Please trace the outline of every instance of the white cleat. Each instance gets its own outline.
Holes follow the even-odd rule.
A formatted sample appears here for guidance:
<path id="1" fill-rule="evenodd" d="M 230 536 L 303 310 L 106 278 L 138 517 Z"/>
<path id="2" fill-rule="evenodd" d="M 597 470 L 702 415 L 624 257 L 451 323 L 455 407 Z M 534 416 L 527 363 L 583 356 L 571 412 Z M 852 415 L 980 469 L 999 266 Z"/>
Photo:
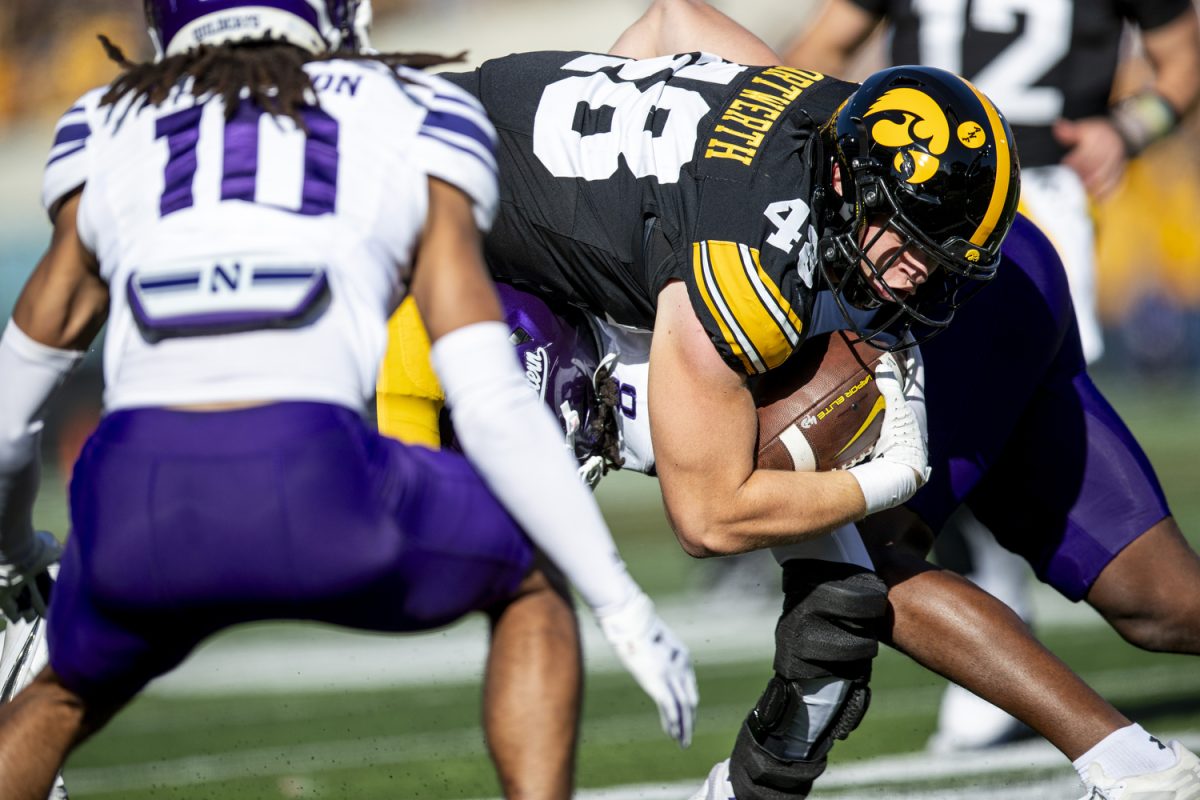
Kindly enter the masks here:
<path id="1" fill-rule="evenodd" d="M 1164 770 L 1136 775 L 1114 781 L 1109 779 L 1098 764 L 1093 764 L 1089 770 L 1087 785 L 1091 791 L 1082 800 L 1200 800 L 1200 758 L 1185 748 L 1177 741 L 1171 741 L 1168 746 L 1176 753 L 1176 765 Z"/>
<path id="2" fill-rule="evenodd" d="M 736 800 L 729 776 L 729 759 L 724 759 L 713 766 L 700 789 L 688 800 Z"/>

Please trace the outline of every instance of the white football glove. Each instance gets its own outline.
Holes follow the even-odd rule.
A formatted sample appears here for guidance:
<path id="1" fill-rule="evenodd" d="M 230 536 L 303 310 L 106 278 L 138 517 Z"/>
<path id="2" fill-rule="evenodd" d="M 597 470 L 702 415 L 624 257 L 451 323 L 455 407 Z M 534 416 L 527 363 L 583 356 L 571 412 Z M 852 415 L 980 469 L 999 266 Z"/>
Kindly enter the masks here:
<path id="1" fill-rule="evenodd" d="M 641 592 L 616 611 L 597 617 L 602 631 L 624 665 L 641 687 L 657 705 L 663 730 L 683 747 L 688 747 L 691 741 L 698 698 L 697 684 L 688 649 L 667 626 L 658 615 L 651 600 Z"/>
<path id="2" fill-rule="evenodd" d="M 923 441 L 928 445 L 928 435 L 927 412 L 925 393 L 925 367 L 922 353 L 919 347 L 914 345 L 895 355 L 903 374 L 903 388 L 905 398 L 916 416 Z"/>
<path id="3" fill-rule="evenodd" d="M 905 385 L 900 368 L 893 354 L 887 353 L 880 360 L 875 372 L 877 386 L 886 403 L 883 427 L 874 449 L 871 460 L 848 470 L 858 481 L 865 497 L 868 515 L 905 503 L 929 478 L 927 445 L 917 415 L 905 397 Z"/>
<path id="4" fill-rule="evenodd" d="M 19 620 L 30 621 L 39 616 L 45 616 L 47 612 L 47 599 L 39 586 L 39 577 L 46 586 L 51 579 L 47 569 L 58 562 L 63 549 L 53 535 L 45 531 L 36 531 L 33 553 L 20 564 L 0 564 L 0 607 L 5 619 L 15 622 Z"/>

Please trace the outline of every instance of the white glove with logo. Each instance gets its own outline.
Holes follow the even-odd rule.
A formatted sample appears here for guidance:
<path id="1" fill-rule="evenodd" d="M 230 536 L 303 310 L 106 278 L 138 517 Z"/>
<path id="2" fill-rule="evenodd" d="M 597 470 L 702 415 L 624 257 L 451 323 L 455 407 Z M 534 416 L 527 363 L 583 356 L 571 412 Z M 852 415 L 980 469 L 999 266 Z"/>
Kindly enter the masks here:
<path id="1" fill-rule="evenodd" d="M 927 412 L 925 393 L 925 367 L 922 353 L 918 346 L 913 346 L 895 355 L 903 373 L 903 388 L 906 401 L 915 414 L 923 441 L 928 445 L 928 435 Z"/>
<path id="2" fill-rule="evenodd" d="M 616 611 L 597 616 L 602 631 L 624 665 L 641 687 L 657 704 L 663 731 L 687 748 L 691 742 L 698 696 L 696 680 L 688 650 L 657 614 L 651 600 L 641 591 Z"/>
<path id="3" fill-rule="evenodd" d="M 905 503 L 927 481 L 929 474 L 927 446 L 920 421 L 905 396 L 905 382 L 895 356 L 889 352 L 881 358 L 875 373 L 877 386 L 886 403 L 883 427 L 870 461 L 851 468 L 847 471 L 857 479 L 865 497 L 868 515 Z"/>
<path id="4" fill-rule="evenodd" d="M 52 580 L 47 572 L 48 568 L 59 562 L 62 550 L 54 536 L 47 531 L 36 531 L 34 545 L 29 557 L 19 564 L 0 564 L 0 609 L 7 620 L 17 621 L 21 620 L 30 621 L 37 616 L 45 616 L 47 611 L 47 599 L 39 585 L 39 577 L 43 585 L 48 586 Z"/>

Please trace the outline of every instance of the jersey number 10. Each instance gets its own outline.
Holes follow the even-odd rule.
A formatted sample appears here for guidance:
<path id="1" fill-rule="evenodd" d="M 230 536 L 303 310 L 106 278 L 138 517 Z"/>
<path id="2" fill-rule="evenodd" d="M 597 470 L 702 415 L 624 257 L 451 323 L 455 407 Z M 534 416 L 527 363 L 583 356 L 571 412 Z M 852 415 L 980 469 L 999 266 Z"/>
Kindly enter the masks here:
<path id="1" fill-rule="evenodd" d="M 298 214 L 315 216 L 333 213 L 335 208 L 338 168 L 338 121 L 319 108 L 306 108 L 300 111 L 308 133 L 286 128 L 292 123 L 282 118 L 273 118 L 275 144 L 282 143 L 283 137 L 302 136 L 304 140 L 302 162 L 298 151 L 290 163 L 270 156 L 272 149 L 262 147 L 260 123 L 266 112 L 255 104 L 242 102 L 234 116 L 225 122 L 219 201 L 237 200 L 261 204 Z M 195 205 L 194 184 L 197 171 L 202 118 L 205 106 L 201 105 L 169 114 L 156 121 L 156 138 L 166 139 L 168 150 L 163 193 L 160 200 L 160 215 L 165 216 Z M 271 179 L 260 186 L 260 173 L 265 171 L 270 170 Z"/>

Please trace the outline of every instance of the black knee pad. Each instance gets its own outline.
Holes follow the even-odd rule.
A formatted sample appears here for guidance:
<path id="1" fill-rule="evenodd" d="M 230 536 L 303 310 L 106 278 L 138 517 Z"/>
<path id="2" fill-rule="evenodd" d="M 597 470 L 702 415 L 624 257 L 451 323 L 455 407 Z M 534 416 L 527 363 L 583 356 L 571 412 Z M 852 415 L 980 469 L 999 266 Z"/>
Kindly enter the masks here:
<path id="1" fill-rule="evenodd" d="M 862 567 L 851 564 L 804 559 L 785 562 L 783 567 L 784 609 L 776 628 L 775 672 L 784 677 L 798 679 L 833 677 L 852 681 L 869 680 L 872 659 L 876 655 L 887 612 L 887 587 L 878 576 Z"/>
<path id="2" fill-rule="evenodd" d="M 886 587 L 875 574 L 856 565 L 809 560 L 795 560 L 784 564 L 784 610 L 776 629 L 775 674 L 740 730 L 730 762 L 730 777 L 737 800 L 779 800 L 806 796 L 827 763 L 827 755 L 835 739 L 845 739 L 860 723 L 869 707 L 871 661 L 878 651 L 878 639 L 887 614 Z M 850 683 L 841 707 L 804 759 L 784 759 L 766 747 L 771 735 L 784 733 L 803 705 L 803 680 L 833 678 Z"/>
<path id="3" fill-rule="evenodd" d="M 826 768 L 827 759 L 824 755 L 812 760 L 787 760 L 777 757 L 757 742 L 748 718 L 739 732 L 730 761 L 729 773 L 736 800 L 794 800 L 807 797 L 815 780 Z"/>
<path id="4" fill-rule="evenodd" d="M 845 739 L 860 723 L 869 707 L 870 691 L 865 679 L 851 682 L 842 704 L 805 759 L 786 759 L 774 753 L 767 745 L 772 735 L 785 733 L 795 715 L 803 708 L 803 689 L 800 682 L 775 675 L 741 727 L 730 761 L 730 773 L 737 800 L 776 800 L 783 797 L 800 798 L 807 796 L 813 782 L 826 768 L 828 753 L 835 739 Z"/>

